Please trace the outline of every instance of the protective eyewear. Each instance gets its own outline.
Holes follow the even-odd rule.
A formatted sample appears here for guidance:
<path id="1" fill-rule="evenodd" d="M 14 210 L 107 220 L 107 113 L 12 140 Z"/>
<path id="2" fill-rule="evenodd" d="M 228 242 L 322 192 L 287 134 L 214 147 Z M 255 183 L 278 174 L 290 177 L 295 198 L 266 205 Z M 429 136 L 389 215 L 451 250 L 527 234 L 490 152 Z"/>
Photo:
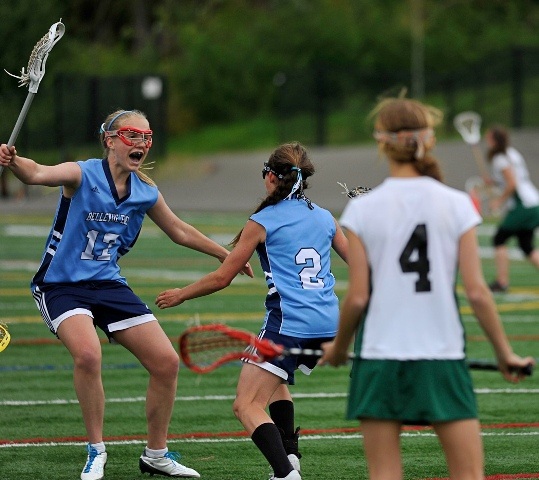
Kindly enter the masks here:
<path id="1" fill-rule="evenodd" d="M 283 175 L 278 173 L 269 167 L 268 162 L 264 162 L 264 166 L 262 170 L 262 178 L 265 179 L 266 175 L 270 172 L 277 176 L 280 179 L 284 178 L 283 177 Z"/>
<path id="2" fill-rule="evenodd" d="M 152 145 L 152 130 L 142 130 L 135 127 L 129 126 L 125 126 L 116 130 L 108 131 L 104 132 L 106 137 L 112 137 L 117 136 L 125 145 L 130 146 L 134 146 L 143 142 L 146 148 L 150 148 Z"/>

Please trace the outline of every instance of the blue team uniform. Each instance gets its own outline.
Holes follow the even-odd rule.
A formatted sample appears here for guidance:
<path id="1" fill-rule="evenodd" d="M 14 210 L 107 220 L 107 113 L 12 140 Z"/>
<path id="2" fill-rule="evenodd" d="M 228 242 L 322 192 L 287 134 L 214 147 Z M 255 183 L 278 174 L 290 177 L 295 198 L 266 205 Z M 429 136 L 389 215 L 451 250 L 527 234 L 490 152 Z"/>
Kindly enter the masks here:
<path id="1" fill-rule="evenodd" d="M 266 242 L 257 246 L 257 251 L 269 290 L 266 298 L 265 305 L 267 310 L 263 329 L 283 335 L 307 339 L 335 336 L 339 319 L 338 299 L 334 292 L 335 279 L 330 269 L 330 256 L 333 238 L 336 233 L 335 221 L 331 213 L 313 204 L 312 211 L 303 200 L 292 199 L 281 201 L 275 205 L 267 207 L 249 218 L 264 227 L 266 231 Z"/>
<path id="2" fill-rule="evenodd" d="M 54 334 L 63 320 L 77 314 L 90 315 L 96 324 L 110 337 L 112 332 L 154 320 L 154 316 L 147 306 L 134 294 L 121 274 L 118 259 L 130 249 L 138 238 L 146 212 L 155 204 L 158 198 L 158 188 L 143 182 L 134 172 L 129 176 L 126 195 L 120 200 L 113 181 L 107 159 L 92 159 L 77 162 L 82 171 L 81 185 L 70 199 L 61 195 L 51 230 L 46 243 L 40 266 L 31 283 L 32 294 L 45 322 Z"/>
<path id="3" fill-rule="evenodd" d="M 117 259 L 129 249 L 136 239 L 141 228 L 146 211 L 154 205 L 158 196 L 158 189 L 141 181 L 133 172 L 130 177 L 127 195 L 123 199 L 118 198 L 107 161 L 98 159 L 89 160 L 77 162 L 82 171 L 82 182 L 72 198 L 60 197 L 52 228 L 47 240 L 40 267 L 32 281 L 32 288 L 53 283 L 73 283 L 83 281 L 113 280 L 126 283 L 125 278 L 121 276 Z"/>

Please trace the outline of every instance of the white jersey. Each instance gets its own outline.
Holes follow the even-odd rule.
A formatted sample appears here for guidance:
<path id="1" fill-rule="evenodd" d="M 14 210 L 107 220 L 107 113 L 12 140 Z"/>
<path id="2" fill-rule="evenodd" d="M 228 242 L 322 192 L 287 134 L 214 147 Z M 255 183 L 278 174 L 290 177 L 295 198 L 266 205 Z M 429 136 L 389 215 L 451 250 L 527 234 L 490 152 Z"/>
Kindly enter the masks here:
<path id="1" fill-rule="evenodd" d="M 505 186 L 505 180 L 502 172 L 508 168 L 512 168 L 515 176 L 516 184 L 516 192 L 522 202 L 523 206 L 527 208 L 534 207 L 539 205 L 539 192 L 530 179 L 528 168 L 522 155 L 514 147 L 508 147 L 505 153 L 500 153 L 493 156 L 492 163 L 492 176 L 496 184 L 503 189 Z M 508 209 L 514 207 L 514 200 L 510 198 L 507 204 Z"/>
<path id="2" fill-rule="evenodd" d="M 365 246 L 371 271 L 371 295 L 365 319 L 361 327 L 358 353 L 365 359 L 415 360 L 424 359 L 461 359 L 465 357 L 464 329 L 460 317 L 455 288 L 457 272 L 459 240 L 464 233 L 481 223 L 481 219 L 467 194 L 447 186 L 429 177 L 389 178 L 367 195 L 350 200 L 342 215 L 341 224 L 360 238 Z"/>

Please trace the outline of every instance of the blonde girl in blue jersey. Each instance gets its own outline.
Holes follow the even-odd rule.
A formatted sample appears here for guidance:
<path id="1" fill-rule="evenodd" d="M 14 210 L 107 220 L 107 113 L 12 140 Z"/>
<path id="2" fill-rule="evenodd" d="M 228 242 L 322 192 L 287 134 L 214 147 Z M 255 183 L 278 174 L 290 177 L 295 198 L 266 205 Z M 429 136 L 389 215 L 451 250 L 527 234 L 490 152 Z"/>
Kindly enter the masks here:
<path id="1" fill-rule="evenodd" d="M 347 254 L 347 240 L 331 213 L 311 202 L 304 194 L 308 179 L 315 171 L 304 147 L 298 143 L 288 143 L 276 149 L 265 164 L 262 173 L 267 194 L 234 241 L 234 249 L 219 268 L 191 285 L 162 292 L 155 302 L 161 308 L 169 308 L 190 299 L 213 293 L 228 286 L 246 262 L 257 252 L 269 291 L 265 300 L 266 316 L 259 336 L 289 347 L 318 349 L 321 343 L 334 337 L 338 319 L 338 300 L 334 292 L 335 280 L 331 272 L 330 255 L 332 247 L 346 262 Z M 299 369 L 308 375 L 317 363 L 315 357 L 288 357 L 260 363 L 244 363 L 240 375 L 233 409 L 235 414 L 272 467 L 274 480 L 301 480 L 298 444 L 298 431 L 294 425 L 294 405 L 287 385 L 294 384 L 294 370 Z"/>
<path id="2" fill-rule="evenodd" d="M 141 171 L 152 144 L 152 132 L 146 117 L 141 111 L 119 110 L 109 115 L 101 126 L 100 141 L 105 150 L 105 158 L 46 166 L 18 155 L 15 146 L 0 145 L 0 165 L 8 168 L 25 184 L 61 187 L 58 206 L 39 269 L 31 283 L 32 293 L 46 324 L 68 349 L 74 360 L 74 383 L 88 437 L 87 460 L 81 475 L 81 480 L 99 480 L 103 478 L 107 457 L 103 436 L 105 397 L 101 374 L 101 345 L 95 327 L 102 329 L 110 340 L 120 344 L 133 353 L 150 374 L 146 400 L 147 444 L 139 460 L 140 472 L 181 478 L 200 478 L 199 473 L 179 463 L 177 453 L 167 451 L 167 433 L 176 393 L 179 358 L 170 341 L 153 314 L 140 298 L 134 294 L 121 274 L 118 259 L 135 244 L 146 214 L 175 243 L 215 257 L 222 262 L 229 252 L 175 215 L 168 206 L 153 181 Z M 244 264 L 240 271 L 253 275 L 250 265 Z"/>
<path id="3" fill-rule="evenodd" d="M 531 357 L 522 358 L 512 352 L 481 268 L 476 229 L 481 220 L 467 194 L 444 185 L 438 162 L 430 153 L 435 144 L 434 128 L 441 119 L 441 111 L 411 99 L 397 98 L 383 100 L 375 110 L 375 135 L 380 151 L 389 161 L 390 176 L 368 194 L 350 201 L 342 214 L 341 223 L 349 240 L 349 288 L 342 305 L 338 332 L 333 342 L 323 345 L 325 353 L 319 364 L 341 365 L 346 363 L 348 349 L 355 336 L 355 352 L 360 358 L 353 363 L 347 417 L 360 420 L 369 474 L 371 480 L 402 480 L 403 472 L 399 441 L 403 424 L 432 425 L 444 451 L 451 479 L 483 480 L 483 448 L 472 381 L 465 361 L 465 333 L 460 317 L 455 288 L 459 269 L 466 295 L 482 329 L 493 346 L 501 373 L 508 381 L 517 382 L 523 375 L 512 370 L 535 362 Z"/>

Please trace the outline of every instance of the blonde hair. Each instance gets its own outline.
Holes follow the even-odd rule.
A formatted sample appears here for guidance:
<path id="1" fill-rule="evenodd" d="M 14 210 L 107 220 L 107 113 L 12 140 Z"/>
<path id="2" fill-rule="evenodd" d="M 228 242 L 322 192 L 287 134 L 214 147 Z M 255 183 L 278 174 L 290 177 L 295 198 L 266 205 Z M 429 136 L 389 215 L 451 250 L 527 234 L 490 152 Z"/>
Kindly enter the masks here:
<path id="1" fill-rule="evenodd" d="M 442 182 L 442 173 L 438 160 L 430 153 L 435 144 L 434 128 L 443 121 L 443 113 L 439 109 L 416 100 L 399 97 L 400 98 L 386 98 L 380 101 L 369 116 L 374 117 L 375 132 L 374 136 L 378 143 L 379 151 L 396 163 L 411 163 L 420 175 L 430 176 Z"/>
<path id="2" fill-rule="evenodd" d="M 110 150 L 106 143 L 106 137 L 105 132 L 118 129 L 124 124 L 124 121 L 132 117 L 139 117 L 147 120 L 146 114 L 138 110 L 128 110 L 120 109 L 109 114 L 105 119 L 101 126 L 99 135 L 100 141 L 104 149 L 104 154 L 107 158 Z M 156 186 L 156 183 L 145 173 L 141 170 L 149 170 L 153 169 L 153 162 L 141 166 L 135 173 L 142 181 L 152 186 Z"/>

